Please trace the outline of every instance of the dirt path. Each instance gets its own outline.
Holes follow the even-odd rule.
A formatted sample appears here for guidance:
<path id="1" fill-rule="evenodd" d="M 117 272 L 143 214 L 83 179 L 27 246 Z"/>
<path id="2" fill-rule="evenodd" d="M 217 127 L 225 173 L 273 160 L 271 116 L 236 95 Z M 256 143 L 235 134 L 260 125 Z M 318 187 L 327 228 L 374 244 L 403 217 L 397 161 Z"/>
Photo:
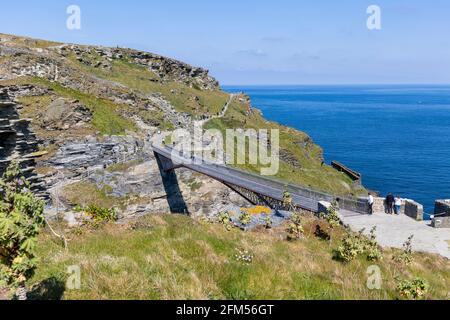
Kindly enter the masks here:
<path id="1" fill-rule="evenodd" d="M 198 126 L 203 127 L 204 124 L 209 121 L 213 119 L 221 118 L 224 117 L 228 110 L 232 102 L 236 95 L 234 94 L 230 94 L 230 96 L 227 102 L 221 112 L 217 115 L 209 117 L 209 118 L 198 121 L 195 122 L 195 125 Z"/>

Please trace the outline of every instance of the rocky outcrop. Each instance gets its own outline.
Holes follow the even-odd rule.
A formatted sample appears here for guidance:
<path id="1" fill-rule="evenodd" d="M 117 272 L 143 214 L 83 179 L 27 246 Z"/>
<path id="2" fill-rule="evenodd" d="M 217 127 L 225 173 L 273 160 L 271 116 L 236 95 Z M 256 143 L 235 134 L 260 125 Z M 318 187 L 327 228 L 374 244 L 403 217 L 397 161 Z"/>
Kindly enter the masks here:
<path id="1" fill-rule="evenodd" d="M 36 137 L 29 127 L 30 121 L 26 119 L 20 119 L 17 109 L 17 105 L 11 100 L 4 88 L 0 88 L 0 175 L 3 174 L 12 161 L 18 162 L 25 176 L 31 183 L 31 190 L 35 192 L 41 199 L 48 199 L 48 194 L 46 191 L 46 187 L 40 176 L 36 174 L 34 170 L 36 166 L 34 153 L 38 150 L 38 141 Z"/>
<path id="2" fill-rule="evenodd" d="M 192 87 L 197 87 L 201 89 L 214 90 L 219 88 L 219 83 L 209 75 L 207 70 L 200 68 L 193 67 L 185 63 L 158 55 L 139 51 L 131 51 L 130 56 L 135 62 L 148 68 L 162 79 L 176 81 L 188 84 Z"/>
<path id="3" fill-rule="evenodd" d="M 87 107 L 80 103 L 76 100 L 69 100 L 62 98 L 58 98 L 49 105 L 46 110 L 44 110 L 42 117 L 42 126 L 46 127 L 48 131 L 49 130 L 65 130 L 71 127 L 81 127 L 90 122 L 92 118 L 92 113 Z"/>
<path id="4" fill-rule="evenodd" d="M 185 169 L 176 169 L 175 180 L 168 185 L 163 180 L 164 173 L 161 172 L 156 159 L 149 145 L 141 140 L 130 136 L 122 137 L 111 136 L 101 141 L 94 137 L 88 137 L 81 141 L 67 141 L 50 160 L 40 162 L 40 165 L 52 169 L 45 177 L 46 185 L 54 199 L 58 198 L 58 203 L 64 206 L 64 210 L 70 212 L 67 220 L 74 221 L 76 214 L 69 211 L 78 203 L 71 203 L 64 198 L 64 188 L 81 181 L 85 183 L 94 184 L 98 190 L 103 190 L 106 197 L 112 197 L 121 201 L 122 205 L 119 209 L 120 218 L 128 218 L 150 213 L 162 213 L 171 211 L 171 202 L 176 195 L 186 207 L 186 213 L 207 216 L 213 216 L 231 206 L 248 206 L 248 202 L 219 182 Z M 56 214 L 50 210 L 49 215 Z M 175 190 L 180 194 L 174 195 Z"/>
<path id="5" fill-rule="evenodd" d="M 96 68 L 107 70 L 111 70 L 113 61 L 117 59 L 123 59 L 126 57 L 138 65 L 144 66 L 157 75 L 161 81 L 175 81 L 187 84 L 192 87 L 196 87 L 203 90 L 212 90 L 219 89 L 219 83 L 209 75 L 209 71 L 202 68 L 194 67 L 182 62 L 155 54 L 151 53 L 128 49 L 116 48 L 110 48 L 99 46 L 62 45 L 52 48 L 60 54 L 66 57 L 73 53 L 78 61 L 86 65 Z M 90 58 L 94 55 L 96 59 Z"/>
<path id="6" fill-rule="evenodd" d="M 66 141 L 59 149 L 54 156 L 48 160 L 39 162 L 41 167 L 53 168 L 54 173 L 58 171 L 63 173 L 65 178 L 74 180 L 86 178 L 91 174 L 97 171 L 101 171 L 114 164 L 123 163 L 137 159 L 146 159 L 149 154 L 149 150 L 145 151 L 145 145 L 142 141 L 130 136 L 120 137 L 116 136 L 106 137 L 101 141 L 95 137 L 89 136 L 82 140 Z M 55 175 L 50 175 L 46 177 L 48 187 L 51 187 L 61 178 Z"/>

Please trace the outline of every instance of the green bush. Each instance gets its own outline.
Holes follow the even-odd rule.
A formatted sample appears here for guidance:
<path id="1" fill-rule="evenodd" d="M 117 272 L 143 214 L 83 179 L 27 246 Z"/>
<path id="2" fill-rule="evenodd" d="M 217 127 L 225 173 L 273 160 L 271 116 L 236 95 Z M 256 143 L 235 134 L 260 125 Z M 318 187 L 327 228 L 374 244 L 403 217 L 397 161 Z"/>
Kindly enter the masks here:
<path id="1" fill-rule="evenodd" d="M 118 216 L 115 208 L 105 208 L 99 207 L 95 205 L 89 205 L 85 210 L 85 211 L 93 220 L 97 222 L 116 221 L 118 220 Z"/>
<path id="2" fill-rule="evenodd" d="M 218 216 L 218 222 L 224 225 L 227 230 L 229 231 L 231 230 L 233 226 L 232 221 L 230 215 L 228 211 L 224 211 L 226 212 L 220 212 Z"/>
<path id="3" fill-rule="evenodd" d="M 411 264 L 413 260 L 412 249 L 412 240 L 414 236 L 415 235 L 411 235 L 406 241 L 403 245 L 403 251 L 402 251 L 398 254 L 393 256 L 393 260 L 403 265 L 407 266 Z"/>
<path id="4" fill-rule="evenodd" d="M 13 163 L 6 171 L 0 181 L 0 281 L 12 288 L 16 288 L 20 299 L 26 299 L 25 281 L 33 275 L 36 267 L 35 249 L 39 232 L 46 222 L 43 214 L 44 208 L 44 202 L 37 199 L 29 190 L 29 184 L 23 176 L 17 163 Z"/>
<path id="5" fill-rule="evenodd" d="M 363 229 L 360 233 L 356 234 L 348 230 L 342 241 L 342 243 L 334 252 L 335 259 L 345 262 L 349 262 L 355 259 L 359 255 L 364 253 L 364 243 L 362 240 L 361 236 Z"/>
<path id="6" fill-rule="evenodd" d="M 335 259 L 345 262 L 349 262 L 353 260 L 360 255 L 367 254 L 367 261 L 377 261 L 382 259 L 382 254 L 377 243 L 375 234 L 376 230 L 375 226 L 370 232 L 369 238 L 364 235 L 365 228 L 361 230 L 357 233 L 352 232 L 351 230 L 347 228 L 347 232 L 342 241 L 341 245 L 334 251 L 334 255 Z"/>
<path id="7" fill-rule="evenodd" d="M 339 210 L 337 202 L 333 202 L 329 208 L 328 207 L 327 213 L 326 213 L 324 218 L 326 219 L 332 229 L 333 228 L 340 226 L 341 222 L 339 215 Z"/>
<path id="8" fill-rule="evenodd" d="M 246 211 L 242 211 L 240 216 L 239 217 L 239 221 L 240 221 L 242 225 L 246 226 L 247 225 L 251 222 L 251 215 Z"/>
<path id="9" fill-rule="evenodd" d="M 424 297 L 428 292 L 429 287 L 428 283 L 424 280 L 420 278 L 417 278 L 413 280 L 396 280 L 398 281 L 397 286 L 397 290 L 401 296 L 407 299 L 420 299 Z"/>
<path id="10" fill-rule="evenodd" d="M 304 232 L 303 226 L 301 224 L 301 218 L 299 214 L 297 213 L 293 213 L 289 222 L 287 230 L 287 239 L 290 241 L 297 240 L 301 238 Z"/>
<path id="11" fill-rule="evenodd" d="M 266 217 L 264 219 L 264 225 L 266 229 L 268 229 L 272 228 L 273 222 L 273 220 L 271 216 L 270 215 L 266 215 Z"/>
<path id="12" fill-rule="evenodd" d="M 293 200 L 291 194 L 285 188 L 285 191 L 283 193 L 283 199 L 282 197 L 283 207 L 287 210 L 292 210 L 292 204 Z"/>
<path id="13" fill-rule="evenodd" d="M 376 227 L 373 227 L 370 232 L 369 238 L 366 238 L 365 249 L 365 251 L 367 255 L 367 260 L 370 261 L 377 261 L 382 260 L 382 254 L 379 248 L 378 244 L 376 240 L 376 236 L 375 231 L 376 233 Z"/>
<path id="14" fill-rule="evenodd" d="M 83 212 L 89 216 L 91 220 L 84 223 L 84 225 L 91 227 L 96 228 L 106 222 L 114 222 L 118 220 L 118 216 L 117 212 L 115 208 L 103 208 L 93 204 L 86 207 L 82 207 L 78 205 L 74 208 L 74 211 L 79 212 Z"/>

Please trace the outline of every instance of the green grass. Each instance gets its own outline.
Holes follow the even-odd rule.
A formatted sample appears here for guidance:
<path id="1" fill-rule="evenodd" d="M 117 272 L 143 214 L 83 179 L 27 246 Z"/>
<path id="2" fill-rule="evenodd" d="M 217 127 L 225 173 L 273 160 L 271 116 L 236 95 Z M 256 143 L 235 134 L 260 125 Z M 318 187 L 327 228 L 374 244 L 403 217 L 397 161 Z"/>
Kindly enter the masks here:
<path id="1" fill-rule="evenodd" d="M 118 206 L 123 206 L 124 201 L 127 199 L 123 198 L 120 198 L 107 195 L 107 193 L 111 191 L 110 187 L 106 186 L 100 190 L 94 183 L 84 182 L 78 182 L 65 186 L 61 195 L 64 199 L 73 205 L 79 205 L 85 207 L 92 205 L 104 208 L 110 208 Z"/>
<path id="2" fill-rule="evenodd" d="M 297 184 L 321 191 L 341 195 L 360 195 L 366 192 L 363 188 L 358 188 L 354 189 L 351 185 L 352 182 L 350 178 L 343 174 L 326 165 L 322 165 L 322 149 L 313 142 L 308 135 L 300 131 L 280 125 L 276 123 L 265 120 L 259 112 L 254 112 L 248 113 L 248 105 L 235 99 L 231 104 L 225 117 L 221 118 L 213 119 L 206 123 L 205 129 L 219 129 L 224 135 L 226 129 L 232 128 L 259 129 L 278 129 L 280 133 L 280 148 L 283 153 L 290 158 L 295 159 L 296 165 L 280 159 L 280 168 L 275 178 L 281 179 L 292 183 Z M 255 173 L 260 173 L 261 164 L 251 166 L 248 162 L 244 165 L 236 165 L 236 167 Z"/>
<path id="3" fill-rule="evenodd" d="M 79 266 L 81 271 L 81 290 L 64 290 L 62 298 L 67 299 L 397 299 L 395 276 L 408 279 L 418 276 L 424 278 L 431 286 L 428 298 L 446 298 L 450 284 L 450 272 L 447 260 L 437 256 L 422 254 L 414 254 L 414 264 L 408 267 L 397 266 L 391 259 L 392 250 L 384 250 L 384 260 L 376 264 L 381 268 L 383 280 L 381 290 L 369 290 L 366 286 L 368 266 L 373 264 L 362 258 L 346 264 L 333 260 L 331 252 L 338 244 L 343 232 L 339 228 L 333 231 L 331 244 L 315 238 L 313 234 L 317 219 L 304 217 L 305 238 L 296 242 L 284 241 L 284 228 L 272 230 L 262 230 L 245 233 L 239 230 L 226 231 L 222 225 L 202 223 L 183 216 L 161 215 L 143 217 L 122 225 L 110 224 L 101 229 L 67 236 L 71 239 L 67 252 L 48 234 L 43 234 L 38 243 L 39 262 L 36 275 L 29 282 L 29 286 L 35 288 L 40 284 L 40 297 L 48 297 L 56 285 L 63 288 L 67 275 L 68 266 Z M 247 249 L 253 256 L 253 262 L 246 266 L 234 258 L 238 249 Z"/>
<path id="4" fill-rule="evenodd" d="M 93 74 L 101 78 L 121 84 L 131 89 L 139 92 L 145 94 L 159 93 L 174 106 L 178 112 L 185 112 L 195 116 L 207 114 L 216 115 L 222 110 L 228 99 L 229 95 L 221 90 L 216 90 L 212 91 L 195 88 L 176 81 L 162 81 L 156 74 L 144 67 L 130 62 L 126 58 L 112 61 L 112 70 L 110 71 L 89 66 L 78 61 L 72 55 L 71 60 L 73 65 L 88 73 Z M 94 53 L 85 56 L 86 60 L 91 61 L 96 61 L 100 58 Z"/>

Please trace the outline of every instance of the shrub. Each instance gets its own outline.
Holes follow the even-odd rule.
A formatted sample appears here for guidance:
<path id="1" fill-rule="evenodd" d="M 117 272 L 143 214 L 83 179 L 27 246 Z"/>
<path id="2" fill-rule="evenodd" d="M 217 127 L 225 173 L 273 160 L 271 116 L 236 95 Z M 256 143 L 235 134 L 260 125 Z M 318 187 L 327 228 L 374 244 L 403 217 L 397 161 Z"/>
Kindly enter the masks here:
<path id="1" fill-rule="evenodd" d="M 288 209 L 286 210 L 291 210 L 292 208 L 292 197 L 290 193 L 289 193 L 286 188 L 284 192 L 283 191 L 283 196 L 282 200 L 284 208 Z"/>
<path id="2" fill-rule="evenodd" d="M 218 219 L 219 223 L 224 224 L 225 224 L 229 223 L 231 219 L 230 220 L 230 216 L 228 211 L 224 211 L 226 212 L 220 212 L 218 215 Z"/>
<path id="3" fill-rule="evenodd" d="M 225 226 L 228 231 L 233 227 L 230 215 L 228 211 L 224 211 L 226 212 L 220 212 L 218 216 L 218 221 Z"/>
<path id="4" fill-rule="evenodd" d="M 349 262 L 355 259 L 360 254 L 364 253 L 364 244 L 361 238 L 362 230 L 357 235 L 349 230 L 348 230 L 342 241 L 342 244 L 334 251 L 335 259 L 345 262 Z"/>
<path id="5" fill-rule="evenodd" d="M 240 221 L 242 225 L 246 226 L 247 225 L 251 222 L 251 215 L 246 211 L 242 211 L 240 216 L 239 217 L 239 221 Z"/>
<path id="6" fill-rule="evenodd" d="M 397 284 L 397 290 L 401 296 L 407 299 L 420 299 L 424 297 L 428 292 L 429 287 L 428 283 L 424 280 L 420 278 L 416 278 L 416 279 L 410 281 L 408 280 L 398 280 L 397 278 L 398 283 Z"/>
<path id="7" fill-rule="evenodd" d="M 403 251 L 399 254 L 393 256 L 393 260 L 397 262 L 406 266 L 410 265 L 411 264 L 413 260 L 412 251 L 412 242 L 414 235 L 411 235 L 406 241 L 403 245 Z"/>
<path id="8" fill-rule="evenodd" d="M 358 255 L 367 254 L 367 261 L 377 261 L 382 259 L 382 255 L 377 242 L 375 233 L 376 231 L 376 227 L 371 229 L 369 237 L 366 237 L 364 234 L 365 229 L 360 230 L 358 233 L 351 232 L 351 230 L 347 229 L 347 232 L 342 241 L 342 244 L 334 251 L 335 259 L 345 262 L 349 262 L 355 259 Z"/>
<path id="9" fill-rule="evenodd" d="M 329 224 L 331 228 L 333 228 L 338 227 L 341 223 L 341 221 L 339 215 L 339 211 L 337 202 L 333 202 L 329 208 L 328 207 L 327 213 L 325 216 L 325 218 Z"/>
<path id="10" fill-rule="evenodd" d="M 45 222 L 43 213 L 44 207 L 44 203 L 36 198 L 29 190 L 29 184 L 23 176 L 17 163 L 13 163 L 6 171 L 0 181 L 0 281 L 6 283 L 9 287 L 17 289 L 17 295 L 20 300 L 26 299 L 25 281 L 33 275 L 36 267 L 35 249 L 38 235 Z"/>
<path id="11" fill-rule="evenodd" d="M 98 222 L 117 221 L 118 217 L 117 213 L 115 208 L 103 208 L 95 205 L 91 205 L 86 208 L 85 207 L 85 212 L 96 222 Z"/>
<path id="12" fill-rule="evenodd" d="M 299 214 L 297 213 L 293 213 L 291 217 L 291 219 L 288 225 L 287 232 L 287 239 L 290 241 L 296 240 L 301 238 L 304 232 L 304 230 L 301 224 L 301 218 Z"/>
<path id="13" fill-rule="evenodd" d="M 269 229 L 272 228 L 273 222 L 272 217 L 269 215 L 268 215 L 264 218 L 264 222 L 265 228 Z"/>
<path id="14" fill-rule="evenodd" d="M 376 227 L 373 227 L 370 232 L 369 238 L 366 238 L 365 250 L 367 254 L 367 260 L 372 261 L 377 261 L 382 260 L 382 255 L 377 242 L 376 240 L 376 236 L 375 231 L 376 233 Z"/>
<path id="15" fill-rule="evenodd" d="M 93 204 L 86 207 L 82 207 L 78 205 L 73 209 L 76 212 L 83 212 L 87 214 L 91 219 L 83 224 L 93 228 L 98 228 L 102 224 L 106 222 L 114 222 L 118 220 L 117 212 L 115 208 L 104 208 Z"/>

